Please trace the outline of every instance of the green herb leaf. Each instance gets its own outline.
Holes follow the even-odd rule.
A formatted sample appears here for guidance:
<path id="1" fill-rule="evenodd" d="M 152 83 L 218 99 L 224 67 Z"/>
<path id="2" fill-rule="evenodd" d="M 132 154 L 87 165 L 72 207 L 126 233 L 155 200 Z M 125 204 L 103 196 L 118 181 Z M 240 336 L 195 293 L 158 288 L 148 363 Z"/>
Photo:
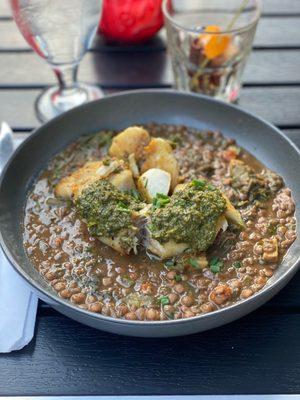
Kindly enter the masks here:
<path id="1" fill-rule="evenodd" d="M 152 204 L 154 208 L 161 208 L 168 204 L 170 201 L 170 200 L 169 196 L 159 193 L 158 192 L 154 198 L 153 197 Z"/>
<path id="2" fill-rule="evenodd" d="M 177 144 L 175 141 L 169 140 L 168 141 L 174 151 L 175 148 L 176 150 Z"/>
<path id="3" fill-rule="evenodd" d="M 176 274 L 174 278 L 176 282 L 181 282 L 182 280 L 182 279 L 181 275 L 177 274 L 177 276 Z"/>
<path id="4" fill-rule="evenodd" d="M 238 268 L 237 269 L 242 267 L 242 263 L 240 261 L 236 261 L 235 262 L 234 261 L 232 265 L 234 268 Z"/>
<path id="5" fill-rule="evenodd" d="M 270 236 L 275 235 L 277 231 L 277 228 L 278 224 L 276 223 L 271 223 L 273 222 L 269 223 L 267 228 L 267 232 Z"/>
<path id="6" fill-rule="evenodd" d="M 93 250 L 92 246 L 88 246 L 90 245 L 86 246 L 84 250 L 85 250 L 86 253 L 92 253 L 93 251 Z"/>
<path id="7" fill-rule="evenodd" d="M 156 196 L 159 200 L 160 199 L 171 201 L 170 200 L 169 196 L 161 193 L 157 193 Z"/>
<path id="8" fill-rule="evenodd" d="M 124 275 L 122 278 L 125 284 L 126 282 L 128 286 L 131 286 L 136 282 L 127 275 Z"/>
<path id="9" fill-rule="evenodd" d="M 117 206 L 117 210 L 119 211 L 126 212 L 130 212 L 129 208 L 128 207 L 124 202 L 120 201 Z"/>
<path id="10" fill-rule="evenodd" d="M 209 263 L 210 267 L 210 270 L 214 273 L 219 273 L 221 270 L 223 266 L 223 261 L 221 260 L 217 257 L 212 257 L 212 258 Z"/>
<path id="11" fill-rule="evenodd" d="M 172 267 L 176 264 L 175 263 L 173 259 L 168 259 L 170 260 L 166 260 L 164 263 L 165 266 L 168 267 Z"/>
<path id="12" fill-rule="evenodd" d="M 190 265 L 194 268 L 199 269 L 199 264 L 197 260 L 196 259 L 192 259 L 190 258 L 188 262 L 189 262 Z"/>
<path id="13" fill-rule="evenodd" d="M 73 204 L 71 200 L 69 199 L 67 199 L 66 202 L 66 206 L 69 210 L 71 208 Z"/>
<path id="14" fill-rule="evenodd" d="M 205 187 L 206 183 L 206 181 L 204 180 L 198 180 L 194 179 L 195 180 L 192 180 L 191 184 L 195 187 L 197 188 L 195 189 L 201 189 Z"/>
<path id="15" fill-rule="evenodd" d="M 168 297 L 169 296 L 163 296 L 159 298 L 159 300 L 162 306 L 167 305 L 171 302 L 170 301 Z"/>
<path id="16" fill-rule="evenodd" d="M 135 189 L 130 189 L 129 192 L 129 194 L 133 197 L 138 201 L 141 201 L 142 200 L 139 192 Z"/>
<path id="17" fill-rule="evenodd" d="M 154 230 L 154 228 L 153 224 L 149 224 L 148 223 L 147 228 L 150 232 Z"/>
<path id="18" fill-rule="evenodd" d="M 104 158 L 102 162 L 104 166 L 109 166 L 110 164 L 110 159 L 108 158 Z"/>

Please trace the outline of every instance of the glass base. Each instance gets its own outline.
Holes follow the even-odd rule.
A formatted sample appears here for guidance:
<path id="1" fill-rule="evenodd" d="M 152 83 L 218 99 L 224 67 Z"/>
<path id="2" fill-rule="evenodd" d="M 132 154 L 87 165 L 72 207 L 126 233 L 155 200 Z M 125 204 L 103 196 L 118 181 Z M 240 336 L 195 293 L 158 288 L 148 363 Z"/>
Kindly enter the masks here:
<path id="1" fill-rule="evenodd" d="M 74 89 L 70 89 L 60 94 L 58 86 L 55 86 L 48 88 L 39 95 L 35 103 L 35 108 L 38 119 L 42 122 L 46 122 L 62 113 L 82 104 L 104 97 L 102 90 L 95 86 L 82 83 L 78 83 Z"/>

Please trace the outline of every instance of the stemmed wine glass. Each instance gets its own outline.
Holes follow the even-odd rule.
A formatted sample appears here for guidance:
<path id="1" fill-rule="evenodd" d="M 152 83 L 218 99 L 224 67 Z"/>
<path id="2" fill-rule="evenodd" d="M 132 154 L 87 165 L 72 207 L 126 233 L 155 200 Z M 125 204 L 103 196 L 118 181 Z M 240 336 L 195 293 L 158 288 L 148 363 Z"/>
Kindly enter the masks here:
<path id="1" fill-rule="evenodd" d="M 10 0 L 13 16 L 23 36 L 36 53 L 47 61 L 53 70 L 58 80 L 58 85 L 48 88 L 37 98 L 35 106 L 38 118 L 43 122 L 48 120 L 80 104 L 103 97 L 102 91 L 95 86 L 77 82 L 78 65 L 89 47 L 94 36 L 99 22 L 102 8 L 102 0 Z"/>

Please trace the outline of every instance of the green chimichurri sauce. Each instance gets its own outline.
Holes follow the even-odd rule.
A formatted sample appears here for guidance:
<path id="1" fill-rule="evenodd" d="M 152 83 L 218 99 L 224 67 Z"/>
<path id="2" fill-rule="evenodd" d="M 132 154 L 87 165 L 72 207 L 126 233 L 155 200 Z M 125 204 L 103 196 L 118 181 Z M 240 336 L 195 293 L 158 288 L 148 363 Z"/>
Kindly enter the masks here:
<path id="1" fill-rule="evenodd" d="M 75 202 L 76 208 L 79 213 L 86 221 L 89 231 L 93 236 L 102 237 L 114 238 L 122 232 L 122 236 L 118 237 L 125 247 L 132 245 L 132 241 L 137 231 L 134 221 L 134 212 L 142 209 L 143 203 L 137 201 L 130 193 L 122 192 L 114 187 L 110 182 L 103 180 L 99 180 L 88 186 L 81 194 Z"/>
<path id="2" fill-rule="evenodd" d="M 221 193 L 217 188 L 203 180 L 199 181 L 194 181 L 190 183 L 183 189 L 173 194 L 170 198 L 170 200 L 164 207 L 158 208 L 153 207 L 149 212 L 151 222 L 150 229 L 152 237 L 162 243 L 172 240 L 178 243 L 187 243 L 191 249 L 198 251 L 204 251 L 212 244 L 216 236 L 217 221 L 226 208 L 226 202 Z"/>

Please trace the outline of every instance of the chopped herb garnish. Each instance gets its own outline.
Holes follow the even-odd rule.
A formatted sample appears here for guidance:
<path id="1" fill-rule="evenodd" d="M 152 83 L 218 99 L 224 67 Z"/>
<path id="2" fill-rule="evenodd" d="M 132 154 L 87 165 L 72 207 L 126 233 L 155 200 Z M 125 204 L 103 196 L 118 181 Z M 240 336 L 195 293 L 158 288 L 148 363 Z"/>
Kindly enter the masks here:
<path id="1" fill-rule="evenodd" d="M 106 131 L 102 131 L 97 133 L 91 137 L 91 140 L 98 142 L 98 147 L 102 147 L 106 145 L 109 145 L 111 141 L 113 136 L 113 132 L 112 131 L 104 132 Z"/>
<path id="2" fill-rule="evenodd" d="M 181 275 L 177 274 L 177 276 L 176 274 L 174 278 L 176 282 L 181 282 L 182 280 L 182 279 Z"/>
<path id="3" fill-rule="evenodd" d="M 190 258 L 188 262 L 189 262 L 190 265 L 194 268 L 199 269 L 199 264 L 197 260 L 196 259 L 192 259 Z"/>
<path id="4" fill-rule="evenodd" d="M 114 169 L 114 173 L 117 173 L 122 172 L 122 168 L 123 167 L 119 166 Z"/>
<path id="5" fill-rule="evenodd" d="M 124 282 L 125 282 L 130 286 L 131 286 L 136 282 L 127 275 L 124 275 L 122 278 Z"/>
<path id="6" fill-rule="evenodd" d="M 141 201 L 142 200 L 139 192 L 135 189 L 130 189 L 129 192 L 129 194 L 133 197 L 138 201 Z"/>
<path id="7" fill-rule="evenodd" d="M 168 259 L 170 260 L 166 260 L 164 264 L 166 267 L 172 267 L 176 264 L 175 263 L 173 259 Z"/>
<path id="8" fill-rule="evenodd" d="M 155 227 L 151 224 L 148 224 L 147 227 L 147 229 L 151 232 L 154 228 Z"/>
<path id="9" fill-rule="evenodd" d="M 152 202 L 153 206 L 155 209 L 164 207 L 166 205 L 170 202 L 170 200 L 169 196 L 159 193 L 157 193 L 155 197 L 154 197 Z"/>
<path id="10" fill-rule="evenodd" d="M 126 212 L 130 212 L 130 211 L 128 207 L 124 202 L 120 201 L 117 206 L 117 210 L 120 211 Z"/>
<path id="11" fill-rule="evenodd" d="M 108 166 L 110 165 L 110 159 L 108 158 L 104 158 L 102 161 L 103 165 Z"/>
<path id="12" fill-rule="evenodd" d="M 144 187 L 147 188 L 148 184 L 148 180 L 146 177 Z"/>
<path id="13" fill-rule="evenodd" d="M 168 312 L 170 311 L 166 312 L 165 313 L 169 320 L 170 319 L 174 319 L 175 313 L 173 312 Z"/>
<path id="14" fill-rule="evenodd" d="M 167 305 L 171 302 L 170 301 L 168 297 L 169 296 L 163 296 L 159 298 L 159 300 L 162 306 Z"/>
<path id="15" fill-rule="evenodd" d="M 271 236 L 276 234 L 277 230 L 278 223 L 274 222 L 276 223 L 270 222 L 268 225 L 267 229 L 267 233 Z"/>
<path id="16" fill-rule="evenodd" d="M 223 266 L 223 261 L 221 260 L 217 257 L 212 257 L 212 258 L 209 263 L 210 267 L 210 270 L 215 274 L 220 272 Z"/>
<path id="17" fill-rule="evenodd" d="M 63 165 L 59 165 L 56 167 L 55 168 L 53 172 L 53 179 L 57 179 L 61 178 L 63 171 Z"/>
<path id="18" fill-rule="evenodd" d="M 205 187 L 206 181 L 204 180 L 199 180 L 193 179 L 195 180 L 192 180 L 191 184 L 198 189 L 201 189 Z"/>
<path id="19" fill-rule="evenodd" d="M 234 268 L 238 268 L 237 269 L 242 267 L 242 263 L 240 261 L 236 261 L 235 262 L 234 261 L 232 265 Z"/>
<path id="20" fill-rule="evenodd" d="M 69 209 L 72 207 L 73 203 L 70 199 L 67 199 L 66 202 L 66 207 Z"/>
<path id="21" fill-rule="evenodd" d="M 171 140 L 168 140 L 169 144 L 171 145 L 172 149 L 176 149 L 177 145 L 177 143 Z"/>
<path id="22" fill-rule="evenodd" d="M 93 250 L 92 246 L 87 246 L 86 245 L 85 250 L 87 253 L 92 253 L 93 251 Z"/>

